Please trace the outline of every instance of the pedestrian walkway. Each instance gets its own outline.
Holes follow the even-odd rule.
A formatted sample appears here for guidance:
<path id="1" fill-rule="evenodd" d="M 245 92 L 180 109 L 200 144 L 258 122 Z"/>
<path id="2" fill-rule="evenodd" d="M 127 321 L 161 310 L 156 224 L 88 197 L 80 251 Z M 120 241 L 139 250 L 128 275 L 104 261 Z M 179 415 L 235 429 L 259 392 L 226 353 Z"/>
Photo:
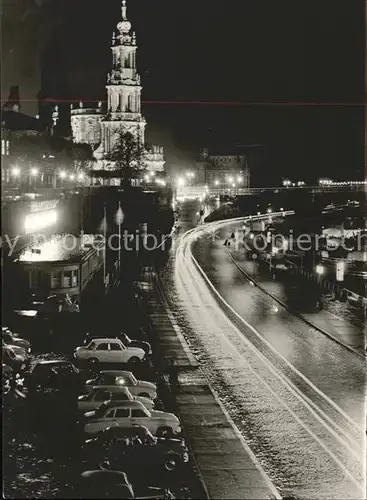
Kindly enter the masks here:
<path id="1" fill-rule="evenodd" d="M 326 306 L 323 310 L 312 312 L 298 312 L 298 315 L 312 326 L 326 334 L 355 352 L 359 355 L 364 356 L 365 342 L 363 327 L 359 327 L 345 320 L 341 317 L 329 311 Z M 257 263 L 247 259 L 243 251 L 230 252 L 230 256 L 241 271 L 250 278 L 264 291 L 270 295 L 285 307 L 291 308 L 294 313 L 294 305 L 290 306 L 290 298 L 287 293 L 280 273 L 275 280 L 271 278 L 270 273 L 263 267 Z M 301 288 L 302 284 L 299 278 L 299 285 Z"/>
<path id="2" fill-rule="evenodd" d="M 275 488 L 258 463 L 255 457 L 215 395 L 210 386 L 203 380 L 196 376 L 196 372 L 187 375 L 183 373 L 180 378 L 180 388 L 176 398 L 177 407 L 188 442 L 209 498 L 214 499 L 269 499 L 280 498 Z"/>
<path id="3" fill-rule="evenodd" d="M 152 325 L 155 332 L 161 354 L 167 360 L 173 359 L 178 370 L 179 386 L 175 394 L 176 408 L 182 422 L 183 430 L 199 475 L 208 498 L 213 499 L 272 499 L 281 498 L 276 489 L 258 462 L 219 400 L 204 377 L 198 363 L 189 348 L 159 288 L 159 283 L 155 282 L 155 289 L 148 293 L 147 303 Z"/>

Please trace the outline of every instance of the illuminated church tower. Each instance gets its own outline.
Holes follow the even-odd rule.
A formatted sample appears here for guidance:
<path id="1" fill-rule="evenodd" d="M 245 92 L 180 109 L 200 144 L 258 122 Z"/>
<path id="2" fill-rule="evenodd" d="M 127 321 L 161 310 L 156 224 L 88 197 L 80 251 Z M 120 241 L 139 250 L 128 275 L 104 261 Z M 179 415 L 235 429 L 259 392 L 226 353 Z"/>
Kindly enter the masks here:
<path id="1" fill-rule="evenodd" d="M 137 72 L 136 63 L 136 53 L 137 49 L 135 32 L 131 32 L 131 24 L 127 18 L 126 0 L 122 0 L 122 19 L 117 25 L 118 32 L 113 34 L 111 50 L 112 50 L 112 70 L 107 77 L 107 113 L 101 123 L 101 144 L 95 153 L 96 159 L 102 159 L 104 155 L 112 151 L 114 148 L 121 132 L 129 132 L 142 144 L 144 144 L 144 138 L 146 122 L 141 113 L 141 94 L 142 88 L 140 84 L 140 77 Z"/>
<path id="2" fill-rule="evenodd" d="M 137 47 L 135 32 L 131 31 L 131 24 L 128 20 L 127 13 L 126 0 L 122 0 L 121 19 L 117 25 L 117 32 L 113 33 L 111 46 L 112 56 L 112 70 L 107 76 L 107 102 L 106 109 L 102 112 L 101 105 L 96 109 L 83 108 L 83 102 L 78 108 L 71 111 L 71 122 L 74 140 L 78 142 L 86 142 L 94 148 L 94 156 L 98 160 L 95 169 L 114 169 L 113 164 L 105 160 L 106 155 L 113 151 L 121 133 L 130 132 L 144 148 L 145 142 L 145 132 L 146 122 L 141 112 L 141 96 L 142 88 L 139 75 L 137 71 L 136 58 Z M 148 170 L 159 172 L 164 170 L 164 163 L 163 148 L 159 146 L 154 146 L 149 149 L 145 147 L 145 162 Z"/>

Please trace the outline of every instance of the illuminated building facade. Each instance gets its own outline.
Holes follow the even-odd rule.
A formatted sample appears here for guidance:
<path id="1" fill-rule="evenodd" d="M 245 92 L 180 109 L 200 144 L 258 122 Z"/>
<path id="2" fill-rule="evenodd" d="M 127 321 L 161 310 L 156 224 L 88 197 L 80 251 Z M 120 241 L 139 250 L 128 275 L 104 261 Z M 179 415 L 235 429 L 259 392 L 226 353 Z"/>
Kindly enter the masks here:
<path id="1" fill-rule="evenodd" d="M 217 187 L 225 187 L 250 188 L 250 171 L 248 167 L 246 156 L 241 151 L 211 153 L 205 148 L 196 162 L 197 176 L 197 182 L 200 184 L 207 184 L 210 188 Z"/>
<path id="2" fill-rule="evenodd" d="M 23 250 L 16 260 L 17 265 L 21 268 L 27 281 L 30 292 L 41 298 L 45 298 L 51 295 L 67 296 L 80 301 L 83 292 L 94 277 L 103 268 L 104 256 L 104 246 L 102 242 L 93 241 L 93 244 L 85 244 L 86 238 L 77 238 L 71 235 L 58 235 L 27 248 Z"/>

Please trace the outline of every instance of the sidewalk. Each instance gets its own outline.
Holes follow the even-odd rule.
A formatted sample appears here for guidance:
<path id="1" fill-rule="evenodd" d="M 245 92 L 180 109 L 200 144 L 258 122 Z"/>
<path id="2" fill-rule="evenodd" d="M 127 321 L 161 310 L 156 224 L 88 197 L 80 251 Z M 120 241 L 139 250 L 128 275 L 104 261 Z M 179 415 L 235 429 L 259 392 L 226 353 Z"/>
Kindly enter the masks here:
<path id="1" fill-rule="evenodd" d="M 191 352 L 162 295 L 158 284 L 147 294 L 151 320 L 161 352 L 165 359 L 174 359 L 179 371 L 179 387 L 176 393 L 176 408 L 181 420 L 184 432 L 193 457 L 192 458 L 209 499 L 251 499 L 256 500 L 281 498 L 277 491 L 261 467 L 240 433 L 205 379 L 196 360 Z"/>
<path id="2" fill-rule="evenodd" d="M 314 312 L 300 311 L 290 304 L 290 297 L 287 293 L 284 280 L 282 280 L 282 276 L 280 272 L 274 281 L 264 263 L 260 264 L 247 259 L 243 252 L 238 251 L 234 253 L 231 251 L 230 256 L 238 268 L 246 275 L 250 278 L 266 293 L 270 295 L 282 305 L 291 310 L 315 328 L 321 331 L 357 354 L 364 357 L 365 342 L 363 326 L 359 327 L 346 320 L 330 311 L 326 303 L 323 310 Z M 293 282 L 298 285 L 300 290 L 302 290 L 303 284 L 302 279 L 299 278 Z M 339 307 L 344 307 L 341 303 Z"/>

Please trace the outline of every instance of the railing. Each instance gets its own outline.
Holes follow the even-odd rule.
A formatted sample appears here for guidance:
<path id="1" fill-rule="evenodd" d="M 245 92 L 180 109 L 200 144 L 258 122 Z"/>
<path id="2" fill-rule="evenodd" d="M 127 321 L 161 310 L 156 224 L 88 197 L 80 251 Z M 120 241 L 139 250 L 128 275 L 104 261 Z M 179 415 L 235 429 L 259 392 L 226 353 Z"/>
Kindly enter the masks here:
<path id="1" fill-rule="evenodd" d="M 245 188 L 209 187 L 207 191 L 211 195 L 235 195 L 254 194 L 270 192 L 275 193 L 293 191 L 302 191 L 314 193 L 331 192 L 362 192 L 366 190 L 366 185 L 340 185 L 332 186 L 334 185 L 320 186 L 302 186 L 286 187 L 282 186 L 278 187 L 271 187 Z"/>

